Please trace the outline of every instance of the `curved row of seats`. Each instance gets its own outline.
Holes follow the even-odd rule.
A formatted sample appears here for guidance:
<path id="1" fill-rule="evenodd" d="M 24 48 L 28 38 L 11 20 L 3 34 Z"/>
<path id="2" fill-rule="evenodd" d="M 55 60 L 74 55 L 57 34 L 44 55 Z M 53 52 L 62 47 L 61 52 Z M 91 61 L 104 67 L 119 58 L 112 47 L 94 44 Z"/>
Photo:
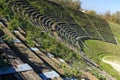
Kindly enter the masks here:
<path id="1" fill-rule="evenodd" d="M 103 37 L 105 42 L 109 42 L 112 43 L 117 44 L 113 34 L 107 21 L 99 17 L 95 17 L 91 15 L 87 15 L 91 20 L 94 25 L 96 29 L 96 31 L 98 31 L 102 37 Z"/>
<path id="2" fill-rule="evenodd" d="M 40 11 L 40 12 L 45 14 L 46 15 L 55 17 L 55 18 L 60 20 L 61 21 L 74 22 L 76 22 L 74 20 L 70 15 L 69 11 L 58 4 L 55 3 L 48 0 L 37 0 L 34 2 L 35 1 L 30 1 L 30 5 L 31 4 L 39 9 L 45 9 Z"/>
<path id="3" fill-rule="evenodd" d="M 83 27 L 88 33 L 89 35 L 95 39 L 100 40 L 107 42 L 113 43 L 116 44 L 116 39 L 115 41 L 114 35 L 113 35 L 109 25 L 110 24 L 106 23 L 108 22 L 103 19 L 99 17 L 90 15 L 89 14 L 85 14 L 79 11 L 75 10 L 71 10 L 71 13 L 73 13 L 74 17 L 78 17 L 76 19 L 77 23 Z M 106 33 L 110 35 L 103 34 Z M 108 37 L 105 37 L 106 36 Z"/>
<path id="4" fill-rule="evenodd" d="M 18 0 L 18 1 L 13 2 L 13 3 L 12 7 L 14 4 L 14 9 L 11 10 L 15 10 L 12 12 L 20 13 L 21 9 L 22 11 L 22 13 L 25 17 L 25 15 L 29 17 L 30 20 L 33 24 L 38 26 L 44 30 L 46 31 L 50 30 L 48 31 L 54 30 L 61 36 L 66 40 L 71 43 L 75 46 L 77 45 L 75 44 L 77 40 L 78 41 L 80 38 L 84 38 L 82 37 L 87 35 L 87 37 L 89 37 L 77 24 L 71 25 L 73 24 L 67 24 L 66 22 L 62 22 L 58 21 L 54 18 L 49 16 L 46 16 L 42 14 L 40 14 L 40 12 L 33 7 L 31 6 L 30 5 Z M 54 29 L 51 27 L 55 27 Z M 74 27 L 75 26 L 77 27 Z"/>
<path id="5" fill-rule="evenodd" d="M 59 35 L 64 39 L 69 42 L 73 44 L 72 45 L 76 46 L 76 44 L 75 43 L 83 38 L 87 38 L 85 37 L 89 38 L 96 39 L 101 39 L 97 32 L 97 31 L 94 30 L 94 28 L 88 25 L 89 26 L 78 26 L 76 23 L 72 24 L 65 22 L 57 20 L 57 18 L 49 16 L 47 16 L 43 14 L 41 14 L 39 10 L 35 9 L 34 7 L 29 4 L 25 2 L 20 0 L 15 0 L 17 1 L 12 2 L 12 6 L 11 4 L 13 12 L 18 13 L 22 13 L 23 16 L 28 16 L 31 22 L 35 25 L 39 27 L 43 30 L 47 32 L 50 32 L 54 30 Z"/>
<path id="6" fill-rule="evenodd" d="M 70 10 L 73 15 L 72 16 L 76 18 L 77 24 L 79 24 L 84 31 L 93 39 L 102 40 L 100 36 L 99 35 L 99 34 L 94 26 L 88 18 L 87 15 L 82 12 L 76 10 L 70 9 Z"/>

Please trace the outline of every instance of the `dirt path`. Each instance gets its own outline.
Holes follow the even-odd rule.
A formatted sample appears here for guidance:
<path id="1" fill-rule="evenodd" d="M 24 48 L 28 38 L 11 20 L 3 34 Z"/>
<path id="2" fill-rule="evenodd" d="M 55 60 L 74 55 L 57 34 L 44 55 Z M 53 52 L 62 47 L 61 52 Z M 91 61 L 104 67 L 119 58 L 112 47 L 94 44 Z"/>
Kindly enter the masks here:
<path id="1" fill-rule="evenodd" d="M 120 63 L 117 61 L 112 60 L 110 61 L 111 60 L 106 60 L 105 57 L 101 60 L 104 62 L 110 65 L 116 70 L 119 72 L 120 72 Z"/>

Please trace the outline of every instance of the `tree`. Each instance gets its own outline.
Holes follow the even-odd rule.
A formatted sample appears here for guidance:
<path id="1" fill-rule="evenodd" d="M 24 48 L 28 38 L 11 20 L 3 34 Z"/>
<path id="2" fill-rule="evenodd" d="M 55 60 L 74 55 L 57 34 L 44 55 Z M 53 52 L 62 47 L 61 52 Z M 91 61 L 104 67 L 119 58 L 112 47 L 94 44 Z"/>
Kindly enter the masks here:
<path id="1" fill-rule="evenodd" d="M 92 10 L 87 10 L 86 13 L 92 15 L 97 15 L 96 11 Z"/>
<path id="2" fill-rule="evenodd" d="M 111 16 L 111 12 L 109 11 L 110 10 L 106 11 L 104 15 L 104 19 L 109 20 L 110 20 Z"/>
<path id="3" fill-rule="evenodd" d="M 117 11 L 113 14 L 114 18 L 114 22 L 118 23 L 119 25 L 120 23 L 120 11 Z"/>
<path id="4" fill-rule="evenodd" d="M 112 15 L 110 11 L 106 11 L 104 15 L 103 14 L 103 18 L 109 21 L 111 21 L 115 23 L 120 24 L 120 11 L 117 11 L 114 13 Z"/>

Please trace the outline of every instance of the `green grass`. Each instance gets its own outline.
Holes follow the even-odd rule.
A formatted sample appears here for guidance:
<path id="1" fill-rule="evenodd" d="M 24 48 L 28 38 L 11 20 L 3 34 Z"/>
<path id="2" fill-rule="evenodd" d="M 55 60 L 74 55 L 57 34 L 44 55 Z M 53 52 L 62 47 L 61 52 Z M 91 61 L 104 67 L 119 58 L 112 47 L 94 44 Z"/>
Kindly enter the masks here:
<path id="1" fill-rule="evenodd" d="M 108 56 L 113 56 L 106 59 L 109 60 L 120 61 L 119 56 L 120 58 L 120 43 L 119 45 L 120 41 L 120 25 L 112 23 L 113 22 L 109 22 L 109 24 L 114 35 L 118 42 L 118 44 L 117 45 L 109 43 L 96 40 L 89 40 L 85 42 L 89 48 L 89 51 L 88 49 L 84 49 L 87 55 L 97 63 L 99 64 L 101 68 L 107 72 L 118 80 L 120 80 L 120 77 L 118 76 L 120 76 L 116 70 L 111 67 L 113 66 L 109 66 L 111 65 L 105 63 L 101 61 L 102 58 Z"/>
<path id="2" fill-rule="evenodd" d="M 110 65 L 101 61 L 103 58 L 104 56 L 105 60 L 107 60 L 112 61 L 114 58 L 114 61 L 118 61 L 119 55 L 118 57 L 114 55 L 110 55 L 112 54 L 108 55 L 100 55 L 99 57 L 99 61 L 100 67 L 112 76 L 118 80 L 120 80 L 120 73 L 117 71 Z"/>
<path id="3" fill-rule="evenodd" d="M 113 32 L 113 33 L 117 39 L 120 44 L 120 34 L 119 36 L 120 32 L 120 25 L 113 23 L 109 22 L 110 25 Z"/>
<path id="4" fill-rule="evenodd" d="M 85 42 L 88 46 L 89 48 L 89 50 L 85 49 L 87 55 L 98 63 L 102 69 L 103 69 L 112 75 L 119 80 L 120 80 L 120 78 L 117 77 L 119 76 L 115 74 L 118 74 L 111 66 L 101 61 L 101 60 L 104 56 L 113 55 L 119 56 L 120 55 L 119 51 L 120 53 L 120 46 L 119 44 L 117 45 L 113 44 L 100 41 L 94 40 L 89 40 Z M 70 60 L 74 61 L 74 64 L 76 59 L 76 63 L 78 63 L 77 61 L 81 62 L 82 64 L 82 60 L 80 61 L 81 57 L 72 51 L 70 50 L 66 47 L 55 40 L 51 38 L 48 36 L 39 36 L 41 35 L 37 36 L 37 37 L 41 38 L 41 45 L 43 49 L 48 50 L 48 52 L 52 52 L 54 54 L 59 56 L 64 59 L 69 60 Z M 48 9 L 49 9 L 49 11 L 51 14 L 52 15 L 62 19 L 68 21 L 70 16 L 67 16 L 68 12 L 65 10 L 67 9 L 65 9 L 61 11 L 60 9 L 62 9 L 59 5 L 59 10 L 58 7 L 58 6 L 53 5 L 49 3 L 49 4 L 46 2 L 44 2 L 44 6 L 43 3 L 40 5 L 42 6 L 36 5 L 38 6 L 34 5 L 34 6 L 39 7 L 37 8 L 41 10 L 40 12 L 45 15 L 48 15 L 48 10 L 47 11 L 46 13 L 45 10 Z M 30 22 L 25 20 L 27 20 L 26 16 L 24 21 L 23 17 L 22 19 L 22 21 L 17 15 L 13 17 L 12 18 L 9 23 L 10 23 L 11 26 L 8 26 L 9 29 L 13 29 L 17 27 L 15 26 L 19 26 L 22 25 L 26 27 L 27 31 L 31 31 L 30 30 L 37 33 L 37 31 L 33 30 L 35 28 L 32 28 L 31 24 L 25 24 Z M 120 25 L 119 25 L 112 23 L 109 22 L 109 23 L 114 34 L 118 41 L 119 42 L 120 42 Z M 3 4 L 2 4 L 2 8 L 3 6 L 5 10 L 1 9 L 0 10 L 0 14 L 4 14 L 4 16 L 9 15 L 10 18 L 12 17 L 10 17 L 12 14 L 8 11 L 6 11 L 10 9 L 9 8 Z M 5 3 L 2 1 L 1 1 L 0 3 Z M 56 11 L 57 9 L 58 11 L 58 13 L 56 13 Z M 33 37 L 29 39 L 36 38 L 32 36 Z M 42 0 L 38 2 L 40 2 L 43 1 L 45 0 Z M 36 3 L 31 3 L 32 5 Z M 30 38 L 27 35 L 28 39 Z M 65 18 L 65 19 L 62 18 L 66 17 Z M 73 21 L 72 19 L 71 22 Z M 49 5 L 46 5 L 47 4 Z M 61 14 L 58 14 L 59 13 Z M 22 23 L 19 23 L 20 22 Z"/>
<path id="5" fill-rule="evenodd" d="M 120 63 L 120 55 L 113 55 L 111 56 L 107 56 L 106 55 L 105 60 L 109 61 L 113 61 L 113 63 L 116 59 L 116 62 Z"/>

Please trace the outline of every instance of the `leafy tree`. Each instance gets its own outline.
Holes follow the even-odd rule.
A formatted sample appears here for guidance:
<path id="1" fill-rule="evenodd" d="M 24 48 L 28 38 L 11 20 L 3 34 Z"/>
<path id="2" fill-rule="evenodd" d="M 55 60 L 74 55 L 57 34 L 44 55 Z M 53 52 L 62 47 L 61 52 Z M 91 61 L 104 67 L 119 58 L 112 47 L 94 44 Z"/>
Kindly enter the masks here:
<path id="1" fill-rule="evenodd" d="M 115 13 L 111 14 L 110 11 L 106 11 L 106 12 L 103 16 L 103 18 L 109 21 L 111 21 L 115 23 L 120 24 L 120 11 L 116 11 Z"/>
<path id="2" fill-rule="evenodd" d="M 104 15 L 104 19 L 106 19 L 110 20 L 111 14 L 112 13 L 108 10 L 109 11 L 106 11 Z"/>
<path id="3" fill-rule="evenodd" d="M 93 16 L 97 15 L 96 11 L 92 10 L 87 10 L 86 13 L 91 15 L 95 15 Z"/>
<path id="4" fill-rule="evenodd" d="M 120 23 L 120 11 L 117 11 L 113 14 L 114 18 L 114 22 L 118 23 L 119 25 Z"/>

